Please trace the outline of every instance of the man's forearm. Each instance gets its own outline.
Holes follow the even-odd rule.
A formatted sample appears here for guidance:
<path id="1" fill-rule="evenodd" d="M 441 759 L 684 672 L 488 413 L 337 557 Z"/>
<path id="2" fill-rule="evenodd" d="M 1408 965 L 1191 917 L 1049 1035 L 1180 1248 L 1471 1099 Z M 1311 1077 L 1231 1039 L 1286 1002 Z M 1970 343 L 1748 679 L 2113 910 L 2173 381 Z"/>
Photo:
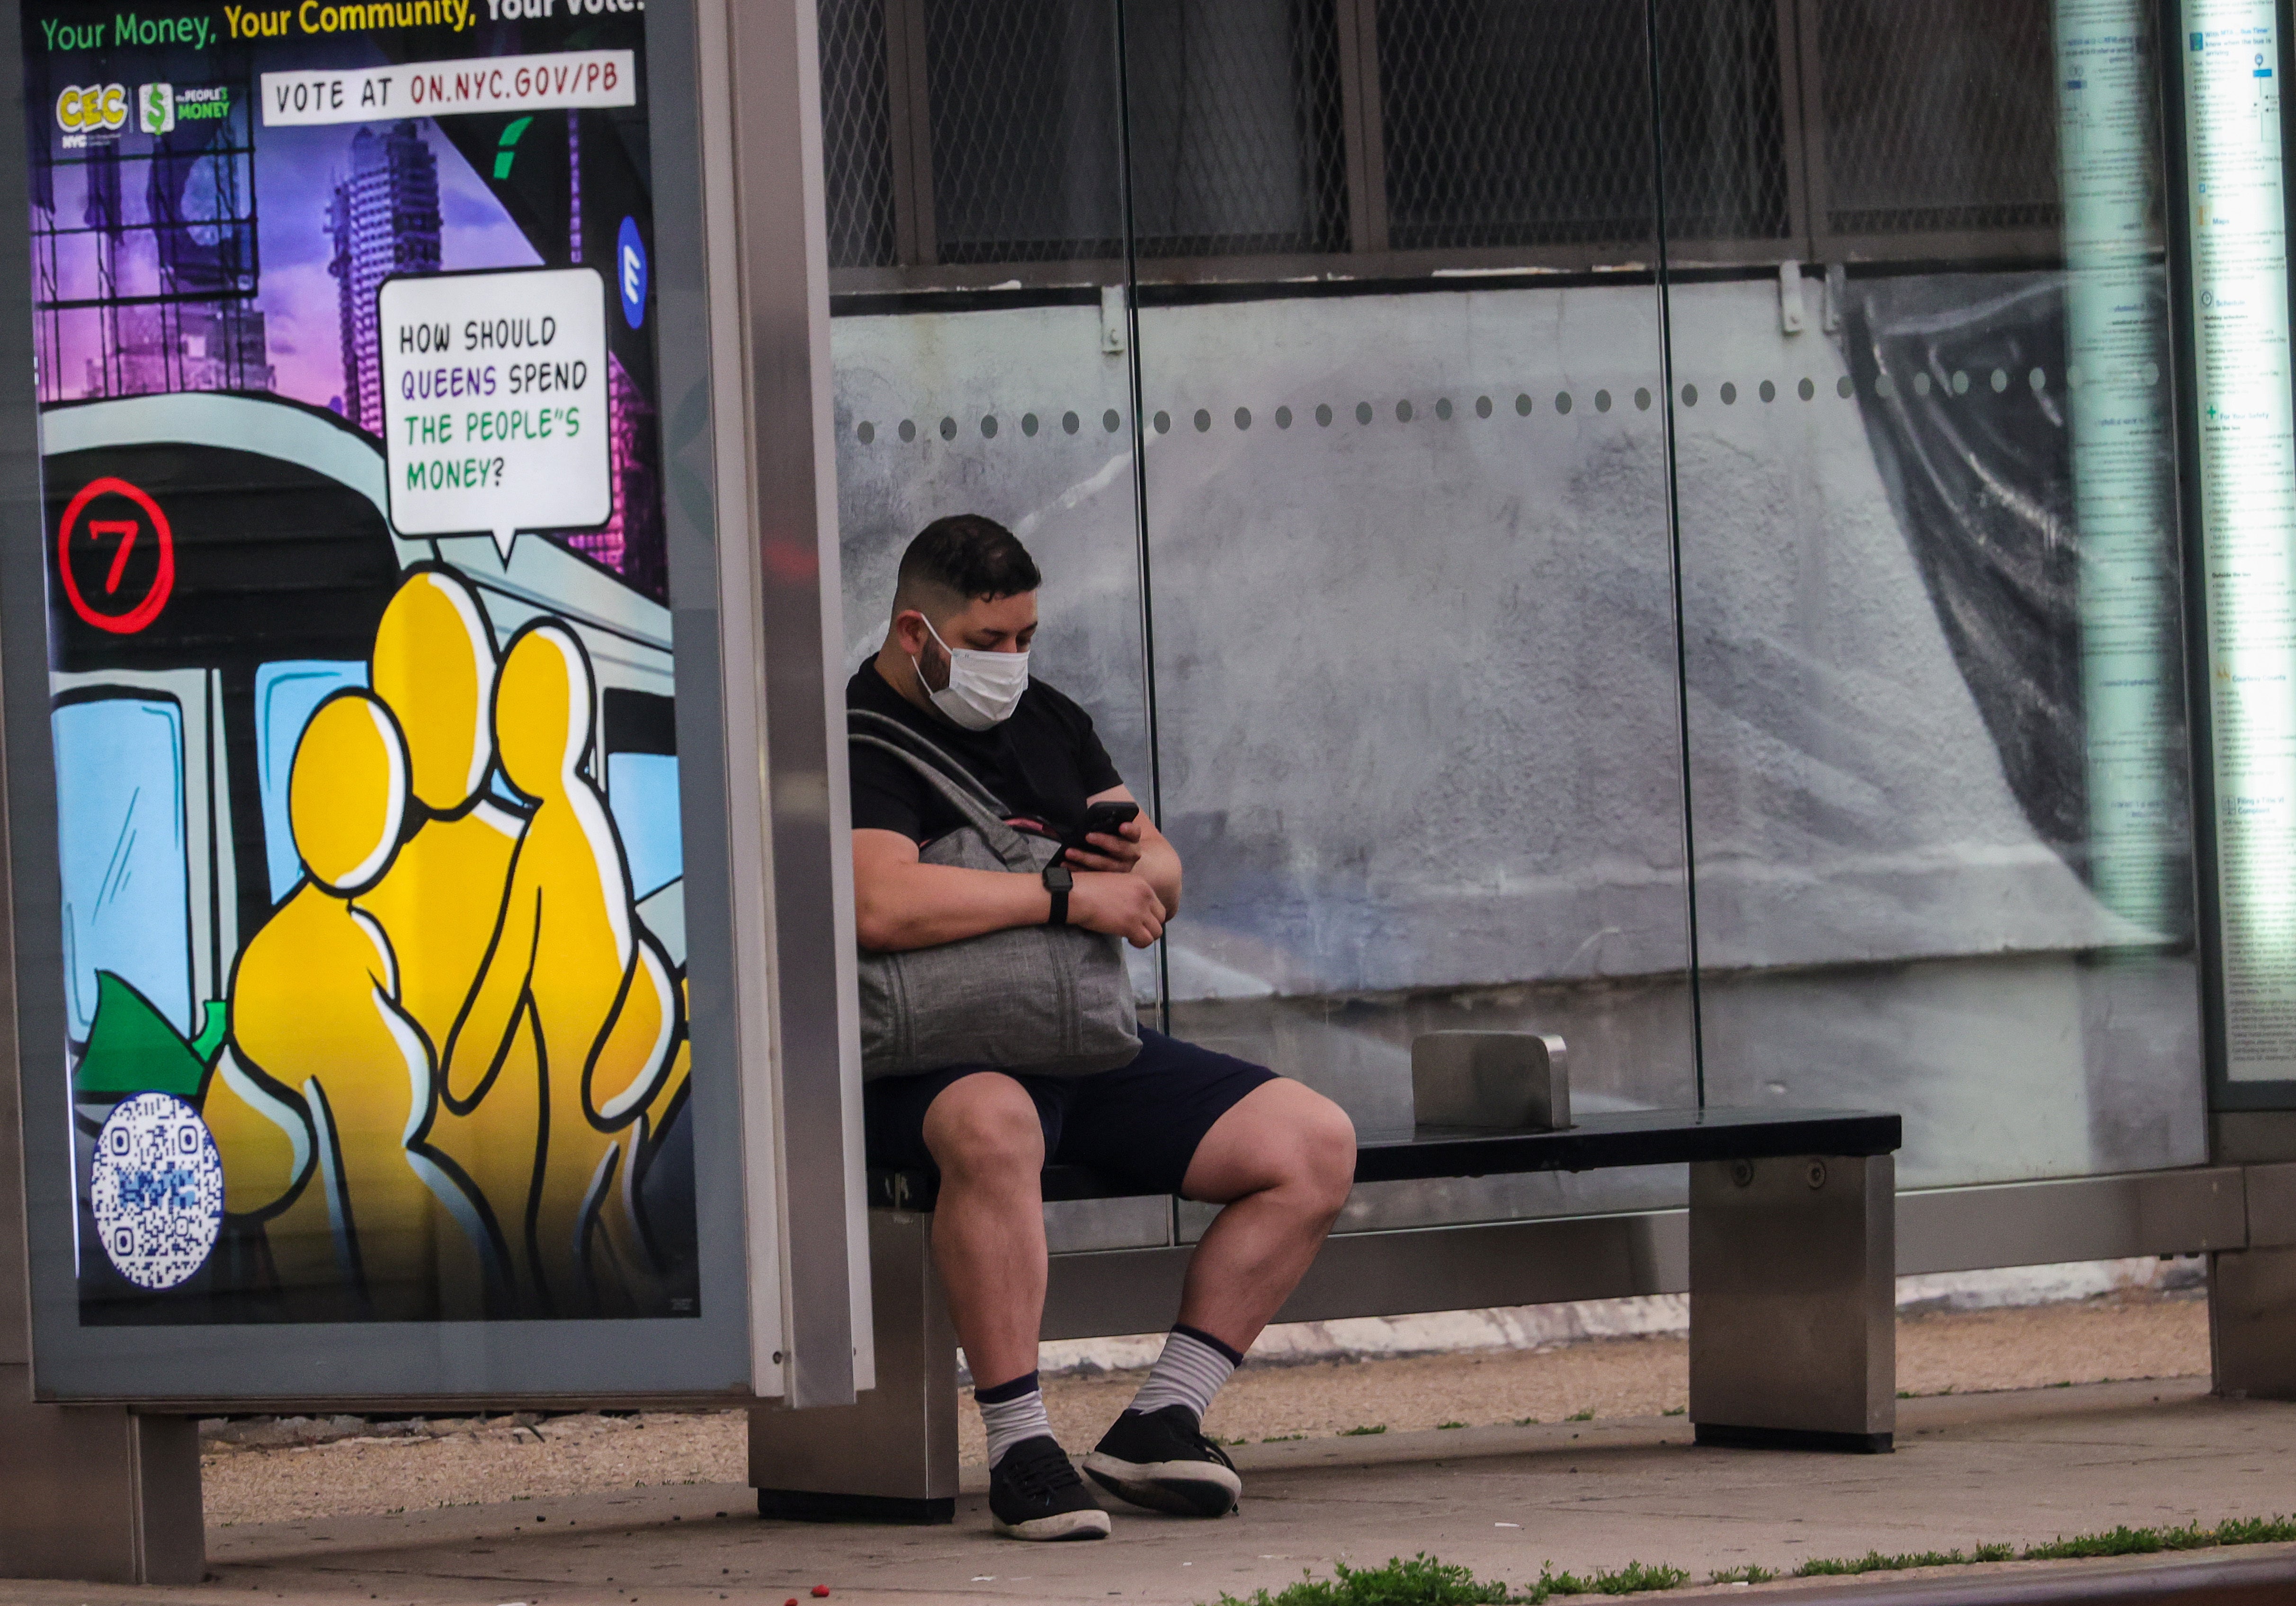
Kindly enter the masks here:
<path id="1" fill-rule="evenodd" d="M 857 881 L 857 922 L 861 946 L 877 951 L 899 951 L 925 947 L 1020 926 L 1041 924 L 1050 917 L 1050 896 L 1036 875 L 922 864 L 878 866 Z"/>

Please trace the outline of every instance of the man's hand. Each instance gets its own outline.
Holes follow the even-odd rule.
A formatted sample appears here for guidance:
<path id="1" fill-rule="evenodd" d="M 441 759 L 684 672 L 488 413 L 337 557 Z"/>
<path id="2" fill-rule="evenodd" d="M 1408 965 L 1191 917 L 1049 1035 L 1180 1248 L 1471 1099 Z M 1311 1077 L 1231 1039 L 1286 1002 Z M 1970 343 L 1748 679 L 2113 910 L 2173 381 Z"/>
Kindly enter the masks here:
<path id="1" fill-rule="evenodd" d="M 923 864 L 918 842 L 900 832 L 858 827 L 853 832 L 857 935 L 863 948 L 876 952 L 914 951 L 989 932 L 1042 923 L 1047 916 L 1049 897 L 1035 874 Z M 1069 920 L 1081 928 L 1112 934 L 1144 948 L 1154 943 L 1180 908 L 1181 862 L 1169 843 L 1144 815 L 1114 833 L 1094 833 L 1097 851 L 1069 855 L 1075 875 Z M 1136 801 L 1121 786 L 1086 801 Z"/>
<path id="2" fill-rule="evenodd" d="M 1084 840 L 1093 845 L 1091 850 L 1070 848 L 1063 861 L 1076 870 L 1117 873 L 1130 873 L 1137 867 L 1142 856 L 1143 823 L 1136 818 L 1123 824 L 1115 834 L 1096 832 Z"/>
<path id="3" fill-rule="evenodd" d="M 1067 918 L 1070 924 L 1121 938 L 1136 947 L 1147 948 L 1161 936 L 1167 914 L 1164 905 L 1146 879 L 1128 873 L 1086 871 L 1076 874 L 1070 896 Z"/>
<path id="4" fill-rule="evenodd" d="M 1160 921 L 1168 922 L 1177 914 L 1181 906 L 1182 869 L 1178 854 L 1144 812 L 1113 833 L 1095 832 L 1086 838 L 1094 850 L 1069 853 L 1068 863 L 1079 871 L 1120 873 L 1146 881 L 1161 907 Z M 1087 806 L 1108 802 L 1137 802 L 1128 789 L 1120 785 L 1086 798 Z"/>

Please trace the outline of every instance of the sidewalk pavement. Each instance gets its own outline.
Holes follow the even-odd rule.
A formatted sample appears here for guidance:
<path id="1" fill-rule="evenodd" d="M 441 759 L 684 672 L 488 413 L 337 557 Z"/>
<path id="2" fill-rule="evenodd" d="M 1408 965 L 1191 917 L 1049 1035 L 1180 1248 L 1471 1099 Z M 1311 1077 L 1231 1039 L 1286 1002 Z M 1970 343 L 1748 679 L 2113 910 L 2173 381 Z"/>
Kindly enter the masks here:
<path id="1" fill-rule="evenodd" d="M 2157 1527 L 2296 1512 L 2296 1405 L 2214 1399 L 2201 1381 L 2102 1385 L 1900 1401 L 1897 1453 L 1871 1456 L 1692 1449 L 1683 1418 L 1660 1418 L 1401 1433 L 1239 1447 L 1234 1454 L 1248 1481 L 1242 1515 L 1210 1524 L 1124 1512 L 1109 1542 L 1028 1546 L 989 1533 L 981 1476 L 969 1478 L 955 1528 L 825 1527 L 758 1520 L 750 1491 L 734 1485 L 660 1487 L 378 1516 L 211 1528 L 209 1584 L 187 1590 L 0 1581 L 0 1606 L 156 1606 L 244 1600 L 487 1606 L 777 1605 L 824 1584 L 849 1606 L 925 1602 L 1199 1602 L 1327 1572 L 1336 1560 L 1365 1566 L 1423 1551 L 1518 1585 L 1536 1577 L 1542 1562 L 1580 1572 L 1639 1561 L 1684 1567 L 1694 1579 L 1751 1562 L 1786 1571 L 1804 1559 L 2039 1542 L 2123 1525 Z M 1741 1600 L 1806 1586 L 1727 1590 Z"/>

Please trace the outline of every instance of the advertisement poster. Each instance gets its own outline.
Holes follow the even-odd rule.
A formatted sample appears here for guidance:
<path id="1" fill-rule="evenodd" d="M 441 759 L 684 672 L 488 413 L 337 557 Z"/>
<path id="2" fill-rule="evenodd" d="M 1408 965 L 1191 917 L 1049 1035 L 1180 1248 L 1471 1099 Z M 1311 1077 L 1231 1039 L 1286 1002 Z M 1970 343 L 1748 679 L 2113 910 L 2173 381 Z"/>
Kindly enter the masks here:
<path id="1" fill-rule="evenodd" d="M 2292 413 L 2287 227 L 2276 7 L 2270 0 L 2194 0 L 2185 20 L 2198 451 L 2209 622 L 2226 1076 L 2234 1083 L 2296 1078 L 2296 413 Z"/>
<path id="2" fill-rule="evenodd" d="M 677 758 L 663 528 L 643 0 L 292 0 L 144 9 L 32 0 L 23 9 L 68 1042 L 45 1051 L 73 1094 L 82 1324 L 445 1321 L 698 1315 Z"/>

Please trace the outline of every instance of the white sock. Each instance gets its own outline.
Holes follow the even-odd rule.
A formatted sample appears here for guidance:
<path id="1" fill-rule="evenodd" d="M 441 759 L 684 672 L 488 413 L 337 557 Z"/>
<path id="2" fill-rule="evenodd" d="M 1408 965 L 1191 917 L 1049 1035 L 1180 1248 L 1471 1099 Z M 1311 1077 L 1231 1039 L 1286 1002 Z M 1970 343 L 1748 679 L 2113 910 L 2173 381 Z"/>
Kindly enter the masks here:
<path id="1" fill-rule="evenodd" d="M 976 1391 L 975 1398 L 988 1434 L 988 1463 L 993 1469 L 1011 1446 L 1037 1436 L 1050 1436 L 1051 1430 L 1036 1371 L 1003 1384 Z"/>
<path id="2" fill-rule="evenodd" d="M 1185 1405 L 1201 1423 L 1212 1398 L 1232 1374 L 1243 1357 L 1217 1338 L 1194 1328 L 1175 1325 L 1148 1378 L 1127 1410 L 1148 1413 L 1176 1404 Z"/>

